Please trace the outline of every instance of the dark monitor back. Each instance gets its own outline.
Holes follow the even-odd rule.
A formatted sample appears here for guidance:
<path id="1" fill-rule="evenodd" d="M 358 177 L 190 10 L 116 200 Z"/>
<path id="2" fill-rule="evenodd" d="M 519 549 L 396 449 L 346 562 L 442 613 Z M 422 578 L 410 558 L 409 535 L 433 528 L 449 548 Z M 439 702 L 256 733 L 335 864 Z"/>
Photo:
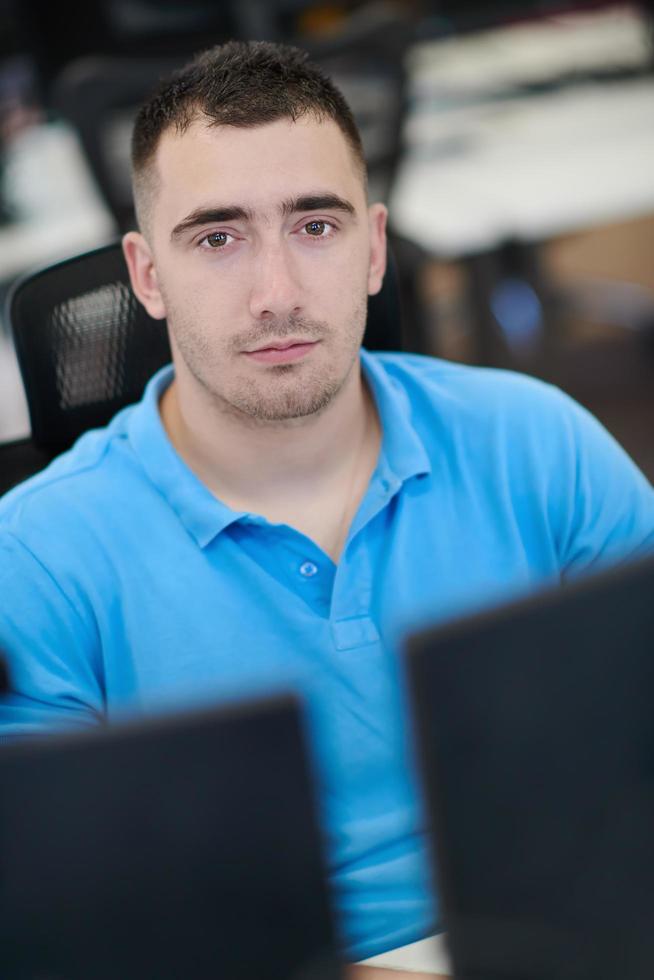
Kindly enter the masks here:
<path id="1" fill-rule="evenodd" d="M 457 979 L 476 978 L 651 980 L 654 975 L 654 561 L 648 560 L 456 624 L 424 632 L 409 639 L 408 666 L 427 793 L 434 822 L 437 873 Z"/>
<path id="2" fill-rule="evenodd" d="M 116 727 L 88 735 L 54 737 L 29 745 L 11 745 L 0 750 L 0 973 L 4 980 L 187 980 L 192 977 L 256 980 L 338 977 L 321 850 L 298 708 L 292 699 L 280 698 L 158 721 Z"/>

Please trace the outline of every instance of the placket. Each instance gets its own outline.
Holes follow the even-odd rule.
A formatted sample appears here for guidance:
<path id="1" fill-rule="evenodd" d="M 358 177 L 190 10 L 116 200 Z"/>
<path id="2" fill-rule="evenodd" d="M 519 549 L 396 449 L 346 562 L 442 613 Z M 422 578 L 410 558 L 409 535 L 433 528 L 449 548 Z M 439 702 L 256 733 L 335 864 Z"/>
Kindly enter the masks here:
<path id="1" fill-rule="evenodd" d="M 366 540 L 366 529 L 380 511 L 387 506 L 403 483 L 385 465 L 375 474 L 370 488 L 354 521 L 334 578 L 330 617 L 333 641 L 337 650 L 347 650 L 379 642 L 380 636 L 377 626 L 371 616 L 373 596 L 373 578 L 374 572 L 370 547 Z"/>
<path id="2" fill-rule="evenodd" d="M 232 532 L 241 547 L 261 568 L 303 600 L 307 605 L 324 618 L 328 618 L 336 569 L 332 560 L 309 538 L 300 532 L 286 525 L 271 525 L 265 518 L 255 515 L 247 515 Z"/>

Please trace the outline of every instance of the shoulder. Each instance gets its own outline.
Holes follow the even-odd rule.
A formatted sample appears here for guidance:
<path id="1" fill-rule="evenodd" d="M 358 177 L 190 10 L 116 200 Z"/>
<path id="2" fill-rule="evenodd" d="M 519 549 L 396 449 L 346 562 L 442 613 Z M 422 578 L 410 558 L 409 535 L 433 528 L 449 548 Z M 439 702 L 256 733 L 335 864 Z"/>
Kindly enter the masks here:
<path id="1" fill-rule="evenodd" d="M 384 354 L 366 355 L 366 364 L 371 364 L 376 376 L 382 379 L 387 391 L 400 400 L 404 397 L 410 404 L 414 421 L 419 424 L 423 418 L 450 431 L 455 430 L 460 438 L 467 428 L 486 431 L 507 428 L 515 432 L 536 426 L 541 433 L 551 425 L 557 427 L 569 425 L 586 412 L 560 389 L 533 377 L 506 370 L 466 365 L 414 354 Z"/>
<path id="2" fill-rule="evenodd" d="M 105 428 L 87 432 L 66 452 L 55 458 L 45 469 L 13 489 L 0 500 L 0 533 L 12 534 L 29 548 L 37 541 L 41 547 L 48 541 L 62 542 L 74 538 L 76 529 L 88 526 L 89 522 L 102 520 L 108 509 L 114 507 L 123 493 L 126 474 L 137 465 L 127 437 L 125 421 L 130 409 L 125 409 Z"/>
<path id="3" fill-rule="evenodd" d="M 552 386 L 531 376 L 508 370 L 470 365 L 419 354 L 375 352 L 366 352 L 364 363 L 373 365 L 388 377 L 413 390 L 424 390 L 436 396 L 464 394 L 474 397 L 488 393 L 501 397 L 528 397 L 559 390 Z"/>
<path id="4" fill-rule="evenodd" d="M 457 487 L 474 487 L 478 497 L 498 499 L 514 513 L 527 512 L 531 535 L 539 513 L 544 516 L 556 539 L 562 567 L 568 571 L 589 567 L 594 562 L 637 553 L 654 548 L 654 491 L 649 482 L 609 432 L 587 410 L 558 388 L 533 378 L 508 371 L 455 364 L 413 355 L 379 355 L 372 361 L 382 391 L 390 392 L 394 412 L 403 400 L 413 429 L 418 432 L 439 479 Z"/>
<path id="5" fill-rule="evenodd" d="M 149 487 L 141 462 L 138 435 L 145 444 L 159 436 L 160 421 L 157 408 L 160 395 L 173 377 L 172 366 L 168 365 L 157 372 L 148 382 L 141 400 L 120 410 L 105 427 L 88 431 L 78 439 L 72 448 L 55 459 L 42 471 L 13 489 L 0 500 L 0 529 L 14 530 L 36 526 L 41 530 L 42 521 L 49 521 L 52 530 L 63 530 L 69 524 L 94 523 L 107 518 L 107 512 L 115 512 L 122 504 L 128 507 Z"/>
<path id="6" fill-rule="evenodd" d="M 507 480 L 517 493 L 527 486 L 533 492 L 538 487 L 544 496 L 550 495 L 557 484 L 556 497 L 565 489 L 576 495 L 591 485 L 605 493 L 610 482 L 618 493 L 634 488 L 651 503 L 653 495 L 649 483 L 606 429 L 586 409 L 561 390 L 535 378 L 510 371 L 469 366 L 416 355 L 381 354 L 373 358 L 373 369 L 377 378 L 377 389 L 388 399 L 394 412 L 402 411 L 420 437 L 433 462 L 446 465 L 452 471 L 465 472 L 473 479 Z"/>

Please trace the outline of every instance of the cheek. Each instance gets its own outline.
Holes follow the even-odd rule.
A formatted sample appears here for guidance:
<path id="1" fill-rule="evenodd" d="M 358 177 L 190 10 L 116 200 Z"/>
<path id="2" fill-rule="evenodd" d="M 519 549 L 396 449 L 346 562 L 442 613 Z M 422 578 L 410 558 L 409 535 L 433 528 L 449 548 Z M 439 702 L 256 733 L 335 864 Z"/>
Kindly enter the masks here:
<path id="1" fill-rule="evenodd" d="M 216 319 L 234 318 L 243 299 L 243 289 L 238 276 L 225 274 L 223 270 L 219 272 L 210 268 L 198 271 L 196 267 L 185 267 L 181 262 L 179 268 L 175 269 L 167 279 L 165 288 L 161 290 L 170 315 L 181 317 L 186 321 L 195 320 L 199 329 L 205 323 L 215 323 Z"/>
<path id="2" fill-rule="evenodd" d="M 353 263 L 344 273 L 343 277 L 338 287 L 335 291 L 337 301 L 344 317 L 358 325 L 360 321 L 365 321 L 367 313 L 368 287 L 368 268 L 359 261 L 357 264 Z"/>
<path id="3" fill-rule="evenodd" d="M 368 266 L 367 255 L 360 247 L 349 249 L 334 262 L 316 263 L 307 280 L 308 284 L 307 293 L 319 292 L 322 300 L 335 310 L 346 310 L 359 303 L 362 297 L 367 297 L 368 277 Z"/>

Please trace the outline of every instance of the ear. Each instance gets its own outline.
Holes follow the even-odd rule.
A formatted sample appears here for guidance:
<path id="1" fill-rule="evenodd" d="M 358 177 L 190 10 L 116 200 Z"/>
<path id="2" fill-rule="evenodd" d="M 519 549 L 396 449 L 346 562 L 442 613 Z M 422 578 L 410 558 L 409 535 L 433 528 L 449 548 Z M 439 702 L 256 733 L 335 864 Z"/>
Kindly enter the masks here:
<path id="1" fill-rule="evenodd" d="M 368 208 L 370 251 L 368 281 L 368 295 L 374 295 L 380 291 L 386 269 L 387 241 L 386 237 L 387 209 L 382 203 L 375 203 Z"/>
<path id="2" fill-rule="evenodd" d="M 131 231 L 124 236 L 122 242 L 123 251 L 130 277 L 132 288 L 137 298 L 153 319 L 164 319 L 166 315 L 165 305 L 159 288 L 157 275 L 150 246 L 144 236 L 138 232 Z"/>

